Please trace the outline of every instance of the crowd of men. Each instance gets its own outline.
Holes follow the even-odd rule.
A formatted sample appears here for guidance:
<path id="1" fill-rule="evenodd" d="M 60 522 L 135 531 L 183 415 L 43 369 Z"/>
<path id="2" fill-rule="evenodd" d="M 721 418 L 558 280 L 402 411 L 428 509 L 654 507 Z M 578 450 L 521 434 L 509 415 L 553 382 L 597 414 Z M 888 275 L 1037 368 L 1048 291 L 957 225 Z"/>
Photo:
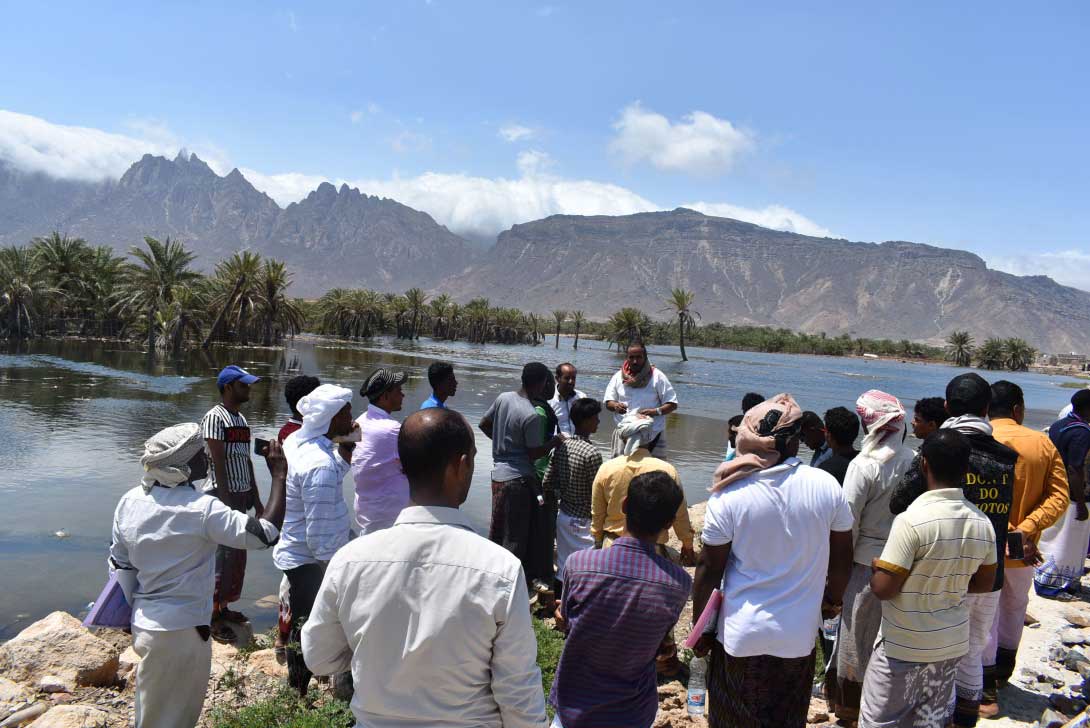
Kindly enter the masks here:
<path id="1" fill-rule="evenodd" d="M 673 630 L 689 598 L 698 618 L 718 589 L 722 605 L 693 652 L 708 661 L 708 716 L 711 727 L 804 726 L 821 642 L 825 664 L 824 693 L 841 724 L 864 726 L 970 726 L 999 710 L 999 690 L 1012 676 L 1031 587 L 1051 598 L 1078 592 L 1090 535 L 1084 496 L 1090 446 L 1090 391 L 1079 391 L 1047 434 L 1024 427 L 1025 401 L 1019 386 L 969 373 L 952 378 L 943 396 L 917 400 L 912 419 L 894 395 L 875 390 L 821 415 L 802 410 L 791 395 L 745 395 L 741 414 L 728 420 L 727 451 L 712 480 L 698 555 L 678 472 L 668 461 L 666 416 L 679 407 L 675 390 L 637 342 L 599 401 L 578 390 L 574 365 L 526 364 L 518 389 L 500 394 L 477 423 L 493 450 L 489 538 L 477 535 L 461 508 L 471 487 L 476 449 L 473 427 L 448 404 L 458 390 L 453 365 L 437 361 L 427 372 L 433 394 L 401 422 L 407 373 L 381 368 L 359 388 L 369 407 L 353 420 L 352 391 L 305 375 L 289 380 L 285 394 L 292 414 L 276 440 L 259 445 L 273 480 L 266 502 L 257 494 L 249 426 L 240 411 L 258 378 L 233 365 L 218 375 L 221 400 L 201 422 L 168 428 L 146 441 L 142 483 L 122 497 L 115 516 L 110 566 L 125 573 L 137 654 L 136 726 L 192 728 L 200 716 L 210 667 L 210 638 L 229 639 L 245 574 L 246 550 L 270 548 L 283 577 L 277 645 L 293 688 L 305 696 L 313 675 L 330 676 L 362 726 L 549 726 L 531 622 L 532 605 L 548 593 L 560 595 L 555 624 L 567 637 L 549 696 L 554 728 L 650 727 L 658 713 L 657 677 L 681 671 Z M 615 418 L 607 454 L 592 442 L 604 408 Z M 350 470 L 356 487 L 352 509 L 341 493 Z M 671 528 L 682 545 L 678 553 L 666 549 Z M 802 443 L 812 452 L 808 465 L 798 457 Z"/>

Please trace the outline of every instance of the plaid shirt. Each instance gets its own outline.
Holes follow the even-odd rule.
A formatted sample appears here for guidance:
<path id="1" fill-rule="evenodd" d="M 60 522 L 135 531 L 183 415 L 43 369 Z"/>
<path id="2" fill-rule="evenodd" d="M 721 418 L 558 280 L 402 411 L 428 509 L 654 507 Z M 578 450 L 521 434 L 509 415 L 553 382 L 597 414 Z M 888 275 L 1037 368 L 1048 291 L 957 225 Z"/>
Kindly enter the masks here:
<path id="1" fill-rule="evenodd" d="M 588 438 L 581 436 L 573 436 L 555 448 L 543 478 L 543 489 L 547 492 L 555 490 L 559 498 L 559 507 L 565 514 L 577 518 L 591 518 L 591 502 L 592 486 L 597 472 L 603 461 L 601 454 Z"/>

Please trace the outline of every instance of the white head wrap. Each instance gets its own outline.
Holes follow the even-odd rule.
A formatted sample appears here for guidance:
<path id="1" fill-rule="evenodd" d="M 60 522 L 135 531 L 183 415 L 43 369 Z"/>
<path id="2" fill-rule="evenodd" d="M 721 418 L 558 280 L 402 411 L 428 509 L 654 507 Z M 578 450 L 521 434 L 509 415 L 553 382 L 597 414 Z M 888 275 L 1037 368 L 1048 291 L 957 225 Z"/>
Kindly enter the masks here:
<path id="1" fill-rule="evenodd" d="M 149 492 L 155 483 L 165 487 L 173 487 L 189 480 L 190 470 L 187 464 L 205 445 L 197 423 L 183 423 L 166 428 L 150 438 L 145 443 L 145 450 L 140 462 L 146 472 L 142 479 L 142 485 L 145 492 Z"/>
<path id="2" fill-rule="evenodd" d="M 322 384 L 300 400 L 297 405 L 297 409 L 303 418 L 303 424 L 295 436 L 300 442 L 310 440 L 325 434 L 328 430 L 331 420 L 347 405 L 351 404 L 352 398 L 352 390 L 330 384 Z"/>
<path id="3" fill-rule="evenodd" d="M 617 426 L 618 435 L 624 443 L 624 456 L 630 456 L 639 448 L 645 446 L 654 439 L 651 433 L 653 419 L 635 412 L 628 412 Z"/>

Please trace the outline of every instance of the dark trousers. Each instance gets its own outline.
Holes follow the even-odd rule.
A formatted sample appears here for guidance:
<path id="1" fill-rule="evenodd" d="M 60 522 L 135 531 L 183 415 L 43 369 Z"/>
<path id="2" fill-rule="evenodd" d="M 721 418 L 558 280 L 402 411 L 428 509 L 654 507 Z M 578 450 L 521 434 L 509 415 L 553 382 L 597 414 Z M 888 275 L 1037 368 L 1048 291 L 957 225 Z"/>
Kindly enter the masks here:
<path id="1" fill-rule="evenodd" d="M 716 642 L 709 656 L 708 677 L 708 725 L 712 728 L 802 728 L 806 726 L 815 666 L 815 651 L 803 658 L 781 658 L 770 656 L 735 657 L 727 654 L 720 643 Z"/>
<path id="2" fill-rule="evenodd" d="M 537 480 L 527 476 L 504 482 L 492 482 L 492 512 L 489 539 L 507 549 L 520 560 L 528 585 L 537 577 L 551 584 L 554 571 L 551 558 L 553 545 L 551 539 L 546 547 L 545 541 L 550 533 L 545 522 L 548 509 L 537 502 L 536 492 Z"/>
<path id="3" fill-rule="evenodd" d="M 319 564 L 307 564 L 284 572 L 289 582 L 290 588 L 289 601 L 291 616 L 291 629 L 286 651 L 289 685 L 301 695 L 306 696 L 311 674 L 304 661 L 301 648 L 301 631 L 312 609 L 324 576 L 324 570 Z"/>

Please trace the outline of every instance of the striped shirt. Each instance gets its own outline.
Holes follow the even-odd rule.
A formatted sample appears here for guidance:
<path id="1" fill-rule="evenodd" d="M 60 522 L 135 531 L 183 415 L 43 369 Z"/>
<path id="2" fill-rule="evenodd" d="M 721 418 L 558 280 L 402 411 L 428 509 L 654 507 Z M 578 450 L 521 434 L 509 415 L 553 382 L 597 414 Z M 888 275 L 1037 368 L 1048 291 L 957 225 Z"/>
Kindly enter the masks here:
<path id="1" fill-rule="evenodd" d="M 318 562 L 328 562 L 336 551 L 349 541 L 351 524 L 348 508 L 342 491 L 342 481 L 350 466 L 337 454 L 335 445 L 323 435 L 300 443 L 296 434 L 285 440 L 285 455 L 288 461 L 288 473 L 286 483 L 285 516 L 279 540 L 273 553 L 274 564 L 283 571 Z"/>
<path id="2" fill-rule="evenodd" d="M 555 449 L 544 474 L 543 487 L 546 492 L 555 490 L 560 500 L 559 507 L 564 513 L 575 518 L 591 519 L 591 508 L 592 485 L 603 460 L 601 454 L 588 438 L 581 436 L 575 436 L 565 441 Z"/>
<path id="3" fill-rule="evenodd" d="M 244 493 L 250 491 L 252 478 L 250 454 L 251 435 L 247 420 L 239 413 L 232 413 L 222 404 L 218 404 L 206 413 L 201 423 L 201 432 L 204 440 L 216 440 L 224 442 L 226 472 L 228 480 L 228 491 L 232 493 Z M 208 475 L 204 490 L 213 493 L 217 487 L 215 470 L 212 459 L 212 455 L 206 444 L 206 454 L 209 459 Z"/>
<path id="4" fill-rule="evenodd" d="M 660 642 L 677 621 L 688 598 L 692 582 L 684 569 L 656 553 L 651 545 L 630 537 L 621 537 L 609 549 L 577 551 L 566 562 L 562 612 L 570 626 L 549 699 L 565 728 L 635 727 L 652 725 L 658 708 L 655 659 Z"/>
<path id="5" fill-rule="evenodd" d="M 970 580 L 981 565 L 995 564 L 997 560 L 994 531 L 990 522 L 978 508 L 968 501 L 960 487 L 927 491 L 916 499 L 906 511 L 895 518 L 888 539 L 876 566 L 891 573 L 908 576 L 898 595 L 882 603 L 881 636 L 888 656 L 899 660 L 927 663 L 962 657 L 968 651 L 970 633 L 968 608 L 965 600 Z"/>

